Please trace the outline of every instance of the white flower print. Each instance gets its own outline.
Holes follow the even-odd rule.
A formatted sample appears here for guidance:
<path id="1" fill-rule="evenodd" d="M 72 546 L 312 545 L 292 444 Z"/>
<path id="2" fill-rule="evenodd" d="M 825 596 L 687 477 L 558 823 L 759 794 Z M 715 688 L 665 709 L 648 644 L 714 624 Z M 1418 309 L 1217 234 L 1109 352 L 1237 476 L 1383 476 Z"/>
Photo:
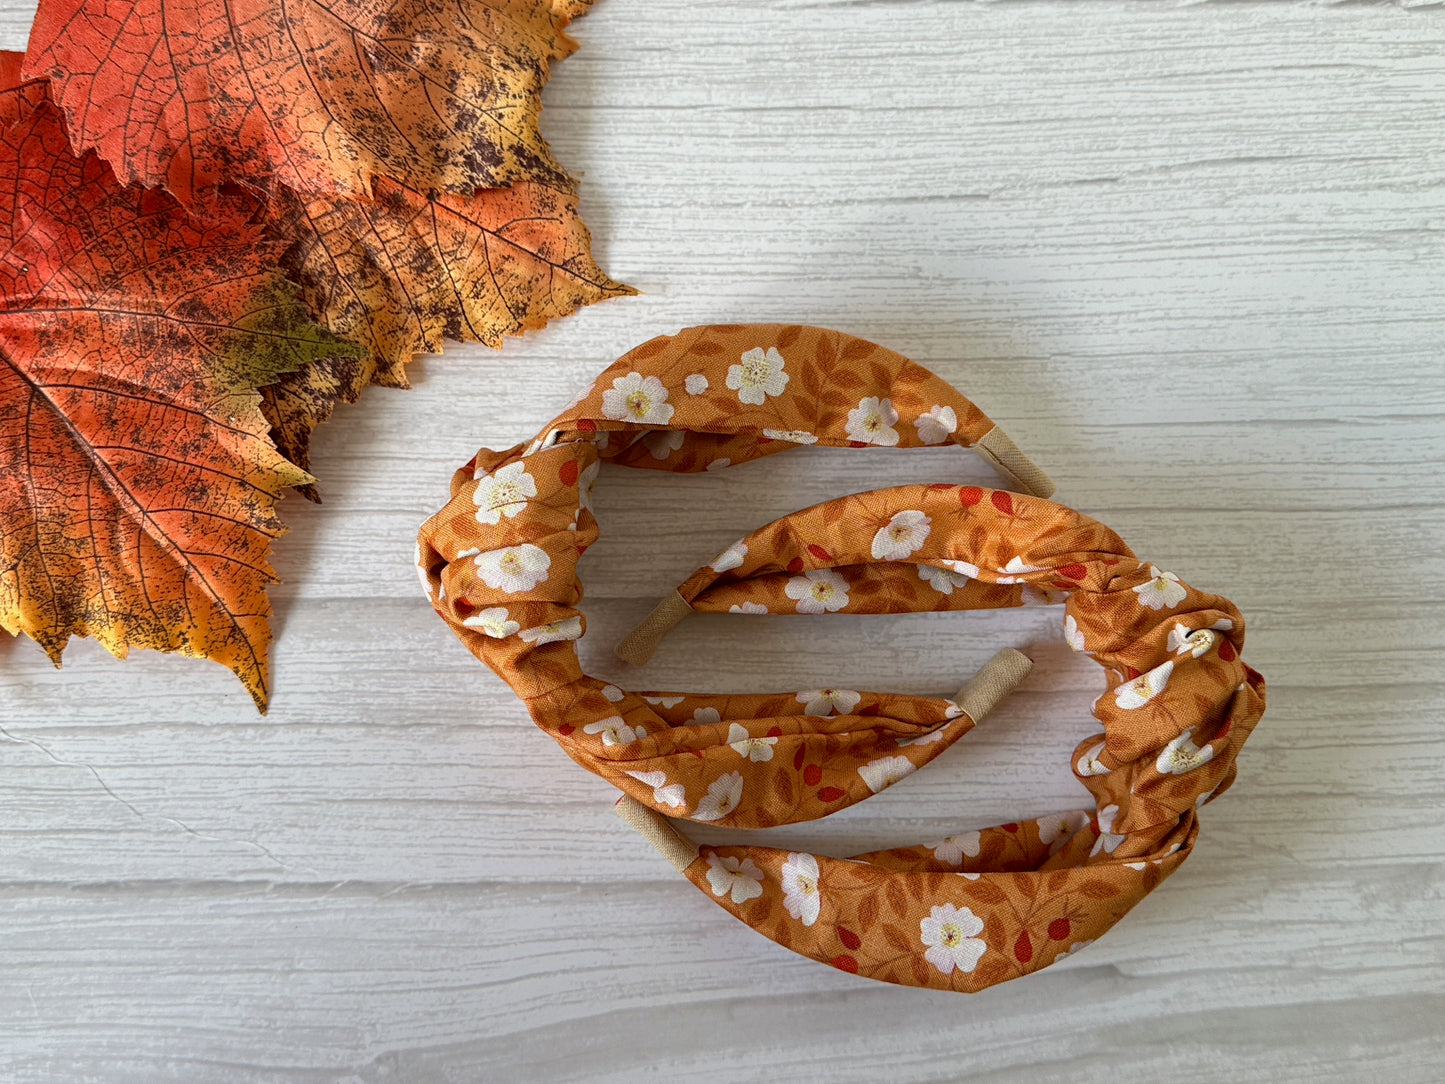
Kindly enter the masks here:
<path id="1" fill-rule="evenodd" d="M 1082 652 L 1086 651 L 1084 636 L 1078 627 L 1075 617 L 1071 614 L 1065 616 L 1064 626 L 1065 639 L 1071 649 L 1076 652 Z"/>
<path id="2" fill-rule="evenodd" d="M 785 908 L 792 917 L 801 921 L 804 926 L 813 926 L 820 914 L 819 867 L 814 856 L 806 853 L 790 852 L 781 869 L 781 877 Z"/>
<path id="3" fill-rule="evenodd" d="M 529 591 L 547 580 L 551 561 L 550 556 L 539 547 L 528 543 L 481 552 L 472 559 L 488 587 L 510 593 Z"/>
<path id="4" fill-rule="evenodd" d="M 643 699 L 647 702 L 654 705 L 660 705 L 666 708 L 670 708 L 683 701 L 686 696 L 643 696 Z"/>
<path id="5" fill-rule="evenodd" d="M 952 407 L 935 405 L 925 414 L 917 418 L 914 423 L 920 440 L 924 445 L 933 445 L 941 443 L 957 429 L 957 415 Z"/>
<path id="6" fill-rule="evenodd" d="M 581 473 L 578 480 L 578 493 L 579 509 L 584 509 L 590 512 L 593 510 L 592 502 L 594 486 L 601 466 L 600 460 L 594 460 Z"/>
<path id="7" fill-rule="evenodd" d="M 924 958 L 944 975 L 951 974 L 955 968 L 966 973 L 971 973 L 986 950 L 986 943 L 975 936 L 983 931 L 985 923 L 967 907 L 957 908 L 952 903 L 933 906 L 930 915 L 920 921 L 921 941 L 927 948 Z"/>
<path id="8" fill-rule="evenodd" d="M 899 420 L 897 412 L 888 398 L 866 397 L 859 401 L 859 406 L 849 412 L 845 426 L 845 430 L 850 439 L 864 443 L 885 446 L 898 445 L 899 433 L 891 427 Z"/>
<path id="9" fill-rule="evenodd" d="M 1174 667 L 1173 661 L 1167 661 L 1141 675 L 1118 686 L 1115 691 L 1116 704 L 1122 709 L 1133 710 L 1143 706 L 1164 690 L 1168 683 Z"/>
<path id="10" fill-rule="evenodd" d="M 755 348 L 747 351 L 740 356 L 739 363 L 730 366 L 725 385 L 730 389 L 737 391 L 741 402 L 752 405 L 762 405 L 767 397 L 781 395 L 790 378 L 785 371 L 785 360 L 776 348 L 769 347 L 765 352 L 762 348 Z"/>
<path id="11" fill-rule="evenodd" d="M 710 472 L 725 469 L 731 465 L 731 460 L 728 458 L 720 458 L 708 463 L 705 469 Z"/>
<path id="12" fill-rule="evenodd" d="M 1113 832 L 1114 823 L 1120 808 L 1114 804 L 1109 804 L 1098 811 L 1097 817 L 1100 836 L 1095 842 L 1091 851 L 1091 855 L 1097 855 L 1101 851 L 1112 854 L 1127 836 L 1123 834 L 1117 834 Z"/>
<path id="13" fill-rule="evenodd" d="M 1024 563 L 1020 557 L 1015 556 L 1001 569 L 996 581 L 1001 584 L 1010 584 L 1019 582 L 1023 574 L 1045 570 L 1043 566 L 1035 566 Z"/>
<path id="14" fill-rule="evenodd" d="M 962 707 L 952 699 L 944 698 L 945 710 L 945 719 L 952 720 L 964 714 Z"/>
<path id="15" fill-rule="evenodd" d="M 617 686 L 610 684 L 602 686 L 601 691 L 603 695 L 608 701 L 617 702 L 623 699 L 626 695 L 624 691 Z"/>
<path id="16" fill-rule="evenodd" d="M 916 765 L 904 756 L 890 756 L 873 761 L 858 768 L 858 772 L 873 792 L 877 793 L 896 783 L 916 770 Z"/>
<path id="17" fill-rule="evenodd" d="M 1168 649 L 1177 655 L 1189 654 L 1194 658 L 1199 658 L 1208 652 L 1217 640 L 1216 633 L 1210 629 L 1191 629 L 1182 623 L 1176 623 L 1168 638 Z"/>
<path id="18" fill-rule="evenodd" d="M 685 435 L 683 431 L 677 430 L 658 429 L 650 431 L 643 436 L 641 443 L 653 459 L 660 460 L 666 460 L 676 450 L 680 449 L 684 443 Z"/>
<path id="19" fill-rule="evenodd" d="M 1133 588 L 1134 592 L 1138 594 L 1141 605 L 1156 610 L 1174 607 L 1184 600 L 1188 591 L 1180 582 L 1177 576 L 1170 572 L 1161 572 L 1157 567 L 1150 565 L 1149 570 L 1150 580 Z"/>
<path id="20" fill-rule="evenodd" d="M 628 771 L 626 774 L 653 788 L 653 796 L 655 801 L 673 808 L 681 808 L 685 803 L 685 788 L 682 783 L 668 784 L 665 771 L 658 770 L 649 772 Z"/>
<path id="21" fill-rule="evenodd" d="M 736 613 L 757 615 L 766 614 L 769 612 L 767 607 L 763 604 L 746 601 L 742 603 L 730 606 L 729 613 Z"/>
<path id="22" fill-rule="evenodd" d="M 930 565 L 917 565 L 919 577 L 926 582 L 937 592 L 944 595 L 951 595 L 954 589 L 965 586 L 969 581 L 969 576 L 943 568 Z"/>
<path id="23" fill-rule="evenodd" d="M 1211 761 L 1214 755 L 1214 747 L 1207 743 L 1202 747 L 1196 745 L 1192 739 L 1191 732 L 1186 730 L 1168 744 L 1160 753 L 1156 761 L 1156 767 L 1159 772 L 1166 774 L 1181 775 L 1192 771 Z"/>
<path id="24" fill-rule="evenodd" d="M 814 614 L 826 612 L 835 612 L 844 608 L 848 602 L 847 582 L 840 574 L 828 569 L 818 569 L 790 579 L 785 586 L 786 596 L 797 601 L 797 612 L 807 614 Z"/>
<path id="25" fill-rule="evenodd" d="M 741 566 L 748 553 L 748 548 L 744 541 L 739 540 L 728 547 L 711 562 L 710 567 L 715 571 L 721 573 Z"/>
<path id="26" fill-rule="evenodd" d="M 774 754 L 773 746 L 777 744 L 778 738 L 773 736 L 751 737 L 747 729 L 737 723 L 731 723 L 727 737 L 728 746 L 741 756 L 753 762 L 771 761 Z"/>
<path id="27" fill-rule="evenodd" d="M 807 445 L 815 444 L 819 438 L 811 432 L 800 430 L 786 430 L 764 429 L 763 435 L 771 439 Z"/>
<path id="28" fill-rule="evenodd" d="M 1076 770 L 1080 776 L 1094 776 L 1108 774 L 1112 769 L 1107 767 L 1098 759 L 1100 754 L 1106 749 L 1105 743 L 1101 742 L 1082 755 L 1076 763 Z"/>
<path id="29" fill-rule="evenodd" d="M 975 830 L 954 835 L 925 845 L 932 850 L 936 859 L 953 866 L 960 866 L 965 855 L 969 857 L 978 857 L 981 846 L 981 834 Z"/>
<path id="30" fill-rule="evenodd" d="M 972 579 L 978 579 L 980 575 L 979 566 L 961 560 L 939 559 L 933 559 L 931 563 L 950 570 Z"/>
<path id="31" fill-rule="evenodd" d="M 744 786 L 743 776 L 736 771 L 719 777 L 710 785 L 707 795 L 702 799 L 693 815 L 692 819 L 702 821 L 713 821 L 721 819 L 734 811 L 741 799 Z"/>
<path id="32" fill-rule="evenodd" d="M 509 619 L 508 611 L 503 607 L 491 607 L 482 610 L 464 619 L 463 624 L 469 627 L 480 628 L 488 637 L 500 639 L 517 633 L 520 629 L 520 623 Z"/>
<path id="33" fill-rule="evenodd" d="M 514 518 L 526 507 L 527 499 L 537 496 L 535 480 L 527 472 L 523 463 L 515 462 L 502 467 L 492 474 L 481 478 L 473 495 L 473 501 L 479 506 L 475 517 L 480 523 L 491 525 L 499 524 L 501 517 Z"/>
<path id="34" fill-rule="evenodd" d="M 1055 956 L 1053 962 L 1056 963 L 1065 958 L 1073 955 L 1094 943 L 1094 938 L 1071 944 L 1069 948 Z"/>
<path id="35" fill-rule="evenodd" d="M 578 615 L 521 631 L 521 640 L 541 645 L 555 642 L 577 640 L 582 636 L 582 618 Z"/>
<path id="36" fill-rule="evenodd" d="M 905 510 L 894 514 L 887 525 L 877 530 L 872 541 L 871 553 L 874 559 L 899 560 L 907 557 L 919 549 L 928 538 L 931 528 L 931 518 L 919 510 Z"/>
<path id="37" fill-rule="evenodd" d="M 430 599 L 431 593 L 431 586 L 427 569 L 423 565 L 423 553 L 419 542 L 414 545 L 414 565 L 425 595 Z"/>
<path id="38" fill-rule="evenodd" d="M 695 709 L 692 719 L 688 721 L 686 725 L 710 725 L 722 722 L 718 708 L 706 707 Z"/>
<path id="39" fill-rule="evenodd" d="M 691 374 L 684 380 L 684 385 L 688 394 L 696 396 L 704 393 L 709 388 L 709 382 L 705 375 L 699 374 Z"/>
<path id="40" fill-rule="evenodd" d="M 821 689 L 799 692 L 796 697 L 797 701 L 805 705 L 804 714 L 815 716 L 827 716 L 836 711 L 838 715 L 848 715 L 861 701 L 861 694 L 853 690 L 841 689 Z"/>
<path id="41" fill-rule="evenodd" d="M 619 716 L 613 716 L 587 724 L 583 729 L 586 734 L 601 734 L 603 746 L 627 745 L 646 735 L 646 730 L 640 726 L 635 728 L 629 725 Z"/>
<path id="42" fill-rule="evenodd" d="M 643 377 L 641 373 L 631 372 L 627 376 L 614 378 L 612 390 L 603 391 L 601 411 L 604 417 L 639 424 L 665 425 L 674 415 L 674 407 L 666 403 L 670 392 L 656 376 Z"/>
<path id="43" fill-rule="evenodd" d="M 715 896 L 722 897 L 730 894 L 733 904 L 741 904 L 763 894 L 761 883 L 765 874 L 749 859 L 739 859 L 731 857 L 721 857 L 711 852 L 706 859 L 709 867 L 706 878 Z"/>
<path id="44" fill-rule="evenodd" d="M 1077 810 L 1039 818 L 1037 824 L 1041 843 L 1050 845 L 1050 854 L 1054 854 L 1064 846 L 1073 835 L 1088 824 L 1091 815 L 1086 811 Z"/>

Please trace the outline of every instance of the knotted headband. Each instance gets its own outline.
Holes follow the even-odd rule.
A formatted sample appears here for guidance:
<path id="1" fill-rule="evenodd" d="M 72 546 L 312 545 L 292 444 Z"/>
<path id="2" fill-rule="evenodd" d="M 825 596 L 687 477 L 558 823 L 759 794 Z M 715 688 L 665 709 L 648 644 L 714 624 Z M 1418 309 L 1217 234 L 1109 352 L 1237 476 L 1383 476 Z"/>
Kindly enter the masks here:
<path id="1" fill-rule="evenodd" d="M 1263 711 L 1263 680 L 1240 660 L 1245 626 L 1233 605 L 1137 559 L 1117 535 L 1088 517 L 1043 499 L 1053 487 L 981 411 L 934 375 L 890 350 L 836 332 L 786 326 L 701 327 L 644 344 L 619 360 L 529 445 L 480 453 L 454 477 L 452 500 L 422 527 L 417 564 L 430 600 L 462 640 L 518 693 L 539 725 L 574 759 L 625 792 L 618 811 L 711 899 L 783 946 L 851 972 L 910 985 L 972 991 L 1039 968 L 1099 936 L 1184 860 L 1197 835 L 1196 807 L 1232 783 L 1236 753 Z M 948 442 L 978 448 L 1022 493 L 955 485 L 903 486 L 849 496 L 784 517 L 733 544 L 664 600 L 618 652 L 643 662 L 666 630 L 690 612 L 882 613 L 1064 602 L 1066 639 L 1104 666 L 1110 684 L 1093 709 L 1105 731 L 1079 743 L 1072 764 L 1096 808 L 954 835 L 932 843 L 837 859 L 752 845 L 697 847 L 670 817 L 750 829 L 815 819 L 875 794 L 934 758 L 971 728 L 1028 672 L 1028 659 L 1005 649 L 952 699 L 829 688 L 795 693 L 727 695 L 630 692 L 582 673 L 574 644 L 585 631 L 576 561 L 599 534 L 589 498 L 600 461 L 678 471 L 710 469 L 802 445 L 914 447 Z"/>

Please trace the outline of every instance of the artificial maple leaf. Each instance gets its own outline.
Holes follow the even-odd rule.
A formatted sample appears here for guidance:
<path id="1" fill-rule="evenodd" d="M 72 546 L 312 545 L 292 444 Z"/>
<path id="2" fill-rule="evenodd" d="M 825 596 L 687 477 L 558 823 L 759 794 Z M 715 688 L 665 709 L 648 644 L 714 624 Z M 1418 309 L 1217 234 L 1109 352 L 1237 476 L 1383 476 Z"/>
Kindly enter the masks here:
<path id="1" fill-rule="evenodd" d="M 531 183 L 461 195 L 434 195 L 386 178 L 376 178 L 374 202 L 279 193 L 275 202 L 277 234 L 298 239 L 281 264 L 318 320 L 334 333 L 368 347 L 371 359 L 338 359 L 289 374 L 261 393 L 277 446 L 293 461 L 306 468 L 310 433 L 342 401 L 354 402 L 367 384 L 407 387 L 404 366 L 415 353 L 439 351 L 443 339 L 479 341 L 498 348 L 504 336 L 535 328 L 593 302 L 635 291 L 606 277 L 592 260 L 589 236 L 571 192 Z"/>
<path id="2" fill-rule="evenodd" d="M 422 189 L 466 192 L 528 179 L 570 185 L 537 132 L 540 96 L 551 62 L 576 48 L 562 30 L 591 0 L 74 0 L 40 0 L 24 68 L 26 77 L 49 77 L 77 150 L 96 149 L 124 182 L 167 187 L 188 205 L 202 189 L 229 180 L 269 192 L 276 181 L 302 192 L 368 196 L 373 175 L 401 178 Z"/>
<path id="3" fill-rule="evenodd" d="M 271 446 L 255 387 L 311 360 L 358 353 L 313 324 L 275 266 L 281 246 L 265 240 L 254 200 L 216 196 L 193 218 L 166 193 L 122 187 L 96 155 L 73 156 L 58 111 L 46 101 L 43 82 L 0 91 L 0 455 L 0 626 L 35 638 L 57 664 L 70 635 L 92 635 L 120 658 L 137 646 L 215 659 L 234 671 L 264 711 L 267 695 L 269 546 L 283 530 L 274 505 L 283 488 L 310 480 Z"/>

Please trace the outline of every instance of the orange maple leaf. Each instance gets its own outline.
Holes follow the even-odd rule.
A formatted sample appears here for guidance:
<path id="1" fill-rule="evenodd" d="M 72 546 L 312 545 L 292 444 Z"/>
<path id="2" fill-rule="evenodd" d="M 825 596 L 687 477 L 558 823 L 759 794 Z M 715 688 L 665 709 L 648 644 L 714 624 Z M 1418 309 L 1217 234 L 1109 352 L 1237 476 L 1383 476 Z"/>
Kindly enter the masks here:
<path id="1" fill-rule="evenodd" d="M 133 0 L 40 0 L 23 74 L 50 78 L 77 151 L 96 149 L 124 182 L 167 187 L 188 205 L 202 189 L 233 180 L 268 192 L 276 181 L 300 191 L 368 196 L 374 174 L 403 178 L 422 189 L 464 192 L 530 179 L 566 187 L 571 181 L 556 164 L 537 130 L 540 96 L 551 63 L 576 47 L 562 31 L 592 0 Z"/>
<path id="2" fill-rule="evenodd" d="M 43 82 L 0 91 L 0 458 L 0 626 L 35 638 L 57 664 L 70 635 L 92 635 L 120 658 L 133 646 L 211 658 L 234 670 L 263 711 L 267 700 L 268 584 L 276 579 L 267 559 L 272 538 L 284 531 L 274 504 L 284 487 L 310 481 L 271 446 L 255 388 L 309 361 L 359 353 L 313 324 L 275 266 L 282 246 L 265 240 L 254 200 L 214 196 L 194 219 L 166 193 L 124 187 L 95 155 L 72 155 L 58 111 L 46 102 Z M 15 76 L 14 55 L 0 58 L 0 76 Z"/>
<path id="3" fill-rule="evenodd" d="M 324 362 L 287 375 L 261 393 L 277 446 L 294 462 L 307 468 L 310 432 L 342 401 L 354 402 L 369 383 L 406 388 L 405 365 L 416 353 L 440 351 L 444 338 L 501 345 L 504 336 L 538 328 L 585 305 L 635 291 L 604 276 L 590 255 L 590 236 L 577 211 L 576 197 L 569 191 L 528 183 L 463 195 L 432 195 L 388 178 L 376 178 L 374 202 L 277 193 L 275 234 L 297 240 L 281 263 L 317 319 L 332 332 L 368 347 L 372 357 Z"/>

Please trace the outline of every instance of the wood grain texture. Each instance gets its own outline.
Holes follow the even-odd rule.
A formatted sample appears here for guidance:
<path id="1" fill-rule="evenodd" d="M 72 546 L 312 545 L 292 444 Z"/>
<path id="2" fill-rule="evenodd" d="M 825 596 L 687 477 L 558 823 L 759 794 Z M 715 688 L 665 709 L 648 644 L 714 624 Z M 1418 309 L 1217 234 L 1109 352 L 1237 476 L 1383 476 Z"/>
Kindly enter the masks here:
<path id="1" fill-rule="evenodd" d="M 582 204 L 602 267 L 644 295 L 595 307 L 495 353 L 460 346 L 413 366 L 413 392 L 373 391 L 320 431 L 312 460 L 326 504 L 283 503 L 273 709 L 263 719 L 221 668 L 144 653 L 121 665 L 91 643 L 75 643 L 59 673 L 27 641 L 0 642 L 0 916 L 0 1079 L 21 1081 L 922 1080 L 1437 1081 L 1445 1054 L 1445 557 L 1445 324 L 1438 298 L 1445 267 L 1445 24 L 1436 8 L 1267 4 L 762 2 L 706 6 L 605 0 L 575 28 L 583 50 L 559 67 L 545 97 L 544 134 L 582 177 Z M 1047 972 L 968 999 L 875 985 L 791 956 L 720 913 L 611 816 L 611 792 L 537 733 L 509 692 L 457 645 L 420 597 L 409 561 L 417 524 L 444 501 L 449 474 L 477 448 L 525 440 L 608 362 L 642 339 L 698 322 L 799 319 L 876 339 L 935 369 L 980 403 L 1059 483 L 1059 498 L 1115 527 L 1139 554 L 1236 600 L 1250 620 L 1249 660 L 1270 679 L 1270 707 L 1189 863 L 1097 946 Z M 910 480 L 990 480 L 988 469 L 958 451 L 885 454 L 808 450 L 701 478 L 605 471 L 597 493 L 604 538 L 586 557 L 589 672 L 656 688 L 734 690 L 822 684 L 948 692 L 1003 644 L 1026 645 L 1038 664 L 1019 692 L 930 769 L 828 821 L 764 834 L 838 854 L 1082 805 L 1066 762 L 1101 678 L 1060 643 L 1054 610 L 953 616 L 689 619 L 635 675 L 609 649 L 664 592 L 739 534 L 787 510 L 850 491 Z M 0 0 L 0 45 L 22 46 L 32 4 Z"/>

